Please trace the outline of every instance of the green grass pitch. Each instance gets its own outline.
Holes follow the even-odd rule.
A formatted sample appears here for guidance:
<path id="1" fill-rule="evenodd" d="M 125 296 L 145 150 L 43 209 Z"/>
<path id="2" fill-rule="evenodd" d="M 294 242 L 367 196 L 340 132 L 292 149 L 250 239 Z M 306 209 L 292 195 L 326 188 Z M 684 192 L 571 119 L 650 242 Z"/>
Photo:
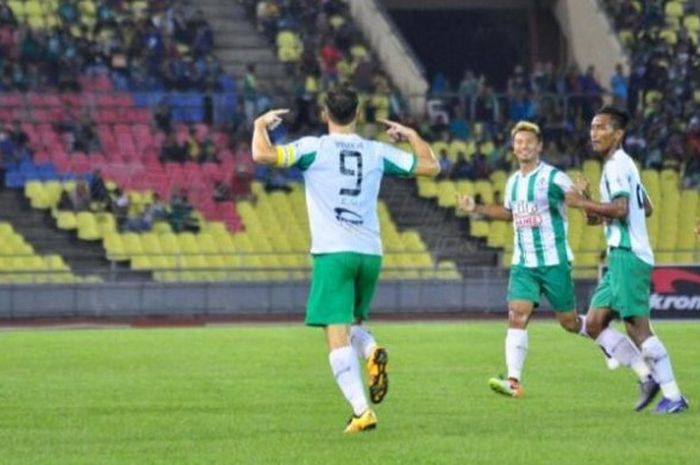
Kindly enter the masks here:
<path id="1" fill-rule="evenodd" d="M 585 339 L 567 334 L 549 321 L 534 321 L 530 329 L 530 351 L 525 370 L 526 397 L 515 401 L 492 394 L 486 385 L 489 377 L 503 372 L 504 323 L 481 322 L 374 324 L 375 336 L 390 349 L 390 393 L 377 410 L 380 426 L 373 432 L 349 436 L 342 433 L 349 411 L 330 373 L 321 330 L 292 326 L 235 326 L 189 329 L 28 330 L 0 332 L 0 464 L 24 465 L 239 464 L 598 464 L 696 464 L 700 459 L 700 391 L 700 323 L 658 323 L 655 327 L 670 351 L 679 383 L 692 404 L 689 413 L 667 417 L 631 411 L 638 392 L 633 374 L 623 369 L 607 371 L 600 351 Z"/>

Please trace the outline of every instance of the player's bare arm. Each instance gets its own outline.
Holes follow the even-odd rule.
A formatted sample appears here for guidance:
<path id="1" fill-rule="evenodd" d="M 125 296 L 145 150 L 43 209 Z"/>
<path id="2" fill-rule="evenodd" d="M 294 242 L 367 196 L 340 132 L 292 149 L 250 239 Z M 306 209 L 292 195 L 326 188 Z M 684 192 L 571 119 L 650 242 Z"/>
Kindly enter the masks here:
<path id="1" fill-rule="evenodd" d="M 254 129 L 252 147 L 252 152 L 253 160 L 257 163 L 265 165 L 273 165 L 277 164 L 278 158 L 278 154 L 276 148 L 271 142 L 267 132 L 268 128 L 273 128 L 282 122 L 282 115 L 288 113 L 289 109 L 277 109 L 269 111 L 257 118 L 254 122 Z"/>
<path id="2" fill-rule="evenodd" d="M 574 181 L 574 187 L 572 191 L 565 193 L 565 202 L 568 207 L 575 208 L 581 208 L 588 225 L 598 225 L 602 223 L 601 217 L 592 213 L 589 214 L 587 211 L 578 206 L 577 201 L 578 195 L 582 196 L 586 201 L 592 199 L 590 192 L 590 182 L 584 175 L 578 175 Z"/>
<path id="3" fill-rule="evenodd" d="M 584 209 L 587 215 L 596 215 L 603 218 L 610 219 L 622 219 L 628 217 L 628 199 L 625 197 L 619 197 L 608 203 L 602 203 L 587 199 L 581 194 L 577 192 L 572 192 L 569 201 L 572 207 Z"/>
<path id="4" fill-rule="evenodd" d="M 653 214 L 654 208 L 652 203 L 646 192 L 644 192 L 644 196 L 643 205 L 644 205 L 645 217 L 649 217 Z"/>
<path id="5" fill-rule="evenodd" d="M 387 125 L 387 134 L 395 141 L 405 140 L 409 142 L 413 151 L 417 157 L 417 164 L 414 174 L 417 176 L 426 176 L 433 177 L 438 175 L 440 171 L 440 165 L 432 150 L 431 146 L 420 136 L 416 130 L 393 121 L 387 120 L 380 120 L 383 124 Z"/>
<path id="6" fill-rule="evenodd" d="M 512 221 L 512 212 L 501 205 L 494 204 L 490 205 L 478 205 L 473 197 L 467 195 L 457 194 L 457 210 L 471 215 L 476 214 L 485 216 L 491 219 L 506 221 Z"/>

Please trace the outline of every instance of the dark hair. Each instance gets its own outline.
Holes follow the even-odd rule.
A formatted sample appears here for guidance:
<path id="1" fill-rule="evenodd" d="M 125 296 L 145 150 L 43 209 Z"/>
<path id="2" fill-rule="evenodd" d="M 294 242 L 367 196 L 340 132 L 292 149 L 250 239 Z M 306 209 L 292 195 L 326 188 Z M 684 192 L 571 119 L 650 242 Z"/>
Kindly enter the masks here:
<path id="1" fill-rule="evenodd" d="M 630 115 L 626 111 L 610 105 L 605 105 L 596 111 L 595 115 L 608 115 L 611 119 L 615 130 L 619 129 L 624 131 L 628 124 L 630 119 Z"/>
<path id="2" fill-rule="evenodd" d="M 328 91 L 327 95 L 324 102 L 330 119 L 335 123 L 341 125 L 346 125 L 352 122 L 356 116 L 358 104 L 358 97 L 356 92 L 347 84 L 341 84 Z"/>

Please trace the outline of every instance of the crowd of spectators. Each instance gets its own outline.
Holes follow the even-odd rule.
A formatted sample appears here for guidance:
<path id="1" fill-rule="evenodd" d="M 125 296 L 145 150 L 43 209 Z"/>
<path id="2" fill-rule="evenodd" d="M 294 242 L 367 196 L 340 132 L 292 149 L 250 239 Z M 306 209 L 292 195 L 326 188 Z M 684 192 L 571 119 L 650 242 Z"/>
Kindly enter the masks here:
<path id="1" fill-rule="evenodd" d="M 186 190 L 173 193 L 169 202 L 163 201 L 157 192 L 145 197 L 129 195 L 123 191 L 113 182 L 105 181 L 100 171 L 96 169 L 87 180 L 78 180 L 72 189 L 63 191 L 57 206 L 58 210 L 75 212 L 88 211 L 113 213 L 119 231 L 146 232 L 152 230 L 156 222 L 167 222 L 175 233 L 186 231 L 195 232 L 199 230 L 198 220 L 194 215 L 194 208 L 190 201 Z"/>
<path id="2" fill-rule="evenodd" d="M 319 118 L 319 96 L 331 86 L 339 82 L 349 82 L 363 95 L 361 121 L 371 123 L 380 118 L 392 117 L 397 118 L 405 114 L 405 103 L 382 71 L 376 59 L 368 49 L 350 17 L 347 4 L 340 0 L 328 0 L 321 2 L 314 0 L 238 0 L 246 7 L 249 17 L 255 21 L 259 29 L 278 50 L 285 47 L 283 38 L 291 35 L 297 42 L 298 53 L 288 55 L 280 54 L 280 58 L 287 64 L 289 94 L 294 98 L 296 110 L 290 128 L 295 133 L 322 131 L 323 125 Z M 257 93 L 255 70 L 250 68 L 244 80 L 243 90 L 248 120 L 264 106 L 256 99 Z"/>
<path id="3" fill-rule="evenodd" d="M 630 74 L 628 79 L 627 108 L 635 117 L 633 129 L 628 135 L 627 146 L 646 167 L 675 169 L 682 172 L 684 187 L 700 188 L 700 96 L 695 89 L 700 88 L 700 58 L 697 52 L 700 23 L 697 17 L 700 6 L 697 2 L 679 3 L 681 16 L 666 14 L 666 1 L 658 0 L 642 2 L 604 0 L 604 4 L 616 28 L 623 33 L 630 56 Z M 689 29 L 684 19 L 690 16 L 695 18 L 696 27 Z"/>
<path id="4" fill-rule="evenodd" d="M 225 76 L 220 65 L 212 55 L 213 41 L 212 30 L 201 11 L 192 0 L 165 1 L 159 0 L 145 2 L 145 10 L 134 9 L 132 3 L 122 0 L 97 0 L 95 11 L 87 11 L 77 0 L 60 0 L 55 12 L 47 13 L 45 27 L 33 28 L 15 16 L 10 3 L 2 0 L 0 6 L 0 91 L 20 91 L 54 89 L 80 91 L 79 78 L 80 74 L 109 75 L 117 88 L 138 91 L 177 90 L 217 90 L 229 85 L 230 79 Z"/>

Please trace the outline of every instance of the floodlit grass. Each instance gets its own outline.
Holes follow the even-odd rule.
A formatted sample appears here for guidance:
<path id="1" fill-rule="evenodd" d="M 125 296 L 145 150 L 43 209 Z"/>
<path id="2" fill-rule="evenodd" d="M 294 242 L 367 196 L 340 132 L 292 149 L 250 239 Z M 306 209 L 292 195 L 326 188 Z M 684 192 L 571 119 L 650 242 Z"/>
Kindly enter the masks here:
<path id="1" fill-rule="evenodd" d="M 375 333 L 391 352 L 391 388 L 385 402 L 378 407 L 379 427 L 373 432 L 349 436 L 341 434 L 349 411 L 331 376 L 321 331 L 297 326 L 236 326 L 201 329 L 8 331 L 0 333 L 0 464 L 96 464 L 446 464 L 694 464 L 700 460 L 698 405 L 683 415 L 664 417 L 631 411 L 638 393 L 633 375 L 625 370 L 607 371 L 600 351 L 588 341 L 565 333 L 552 323 L 537 321 L 530 328 L 530 352 L 525 371 L 526 398 L 516 400 L 495 396 L 487 387 L 488 378 L 503 371 L 504 323 L 430 323 L 373 325 Z M 700 398 L 700 323 L 657 323 L 657 329 L 670 351 L 679 382 L 691 403 Z"/>

